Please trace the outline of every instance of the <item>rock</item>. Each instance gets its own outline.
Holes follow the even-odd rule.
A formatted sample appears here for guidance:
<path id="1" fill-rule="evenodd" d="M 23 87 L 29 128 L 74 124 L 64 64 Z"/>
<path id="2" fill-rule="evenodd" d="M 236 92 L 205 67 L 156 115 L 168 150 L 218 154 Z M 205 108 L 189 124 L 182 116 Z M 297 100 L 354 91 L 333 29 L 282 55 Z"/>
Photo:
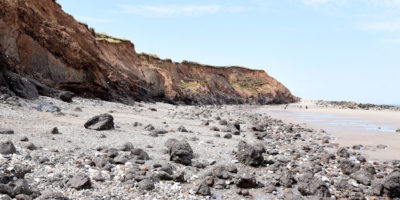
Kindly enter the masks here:
<path id="1" fill-rule="evenodd" d="M 69 198 L 65 197 L 62 193 L 58 192 L 45 192 L 45 193 L 41 195 L 38 199 L 41 200 L 69 200 Z"/>
<path id="2" fill-rule="evenodd" d="M 0 182 L 0 194 L 4 194 L 12 196 L 14 196 L 14 194 L 13 187 L 12 189 L 9 185 L 5 184 L 1 184 Z"/>
<path id="3" fill-rule="evenodd" d="M 149 179 L 145 179 L 141 181 L 140 181 L 138 185 L 139 189 L 141 190 L 150 191 L 156 188 L 155 187 L 155 186 L 153 182 Z"/>
<path id="4" fill-rule="evenodd" d="M 52 128 L 52 130 L 48 132 L 51 134 L 55 134 L 53 135 L 57 134 L 61 134 L 58 129 L 59 128 L 56 127 Z"/>
<path id="5" fill-rule="evenodd" d="M 254 166 L 256 167 L 261 165 L 264 161 L 263 155 L 262 154 L 266 152 L 263 146 L 261 145 L 257 145 L 251 146 L 253 145 L 248 144 L 244 141 L 241 141 L 238 145 L 238 150 L 236 154 L 237 157 L 240 162 L 247 165 Z"/>
<path id="6" fill-rule="evenodd" d="M 94 163 L 96 167 L 100 168 L 100 169 L 104 167 L 109 163 L 107 159 L 98 157 L 94 157 L 96 158 L 93 158 L 93 163 Z"/>
<path id="7" fill-rule="evenodd" d="M 262 125 L 255 125 L 257 126 L 253 126 L 251 129 L 252 131 L 259 132 L 265 132 L 266 131 L 264 126 Z"/>
<path id="8" fill-rule="evenodd" d="M 225 140 L 226 139 L 231 139 L 232 138 L 232 134 L 228 134 L 230 133 L 224 135 Z"/>
<path id="9" fill-rule="evenodd" d="M 150 158 L 148 154 L 143 149 L 137 148 L 135 150 L 134 148 L 131 152 L 131 153 L 134 157 L 135 159 L 140 160 L 150 160 Z"/>
<path id="10" fill-rule="evenodd" d="M 151 131 L 155 129 L 153 125 L 151 124 L 149 124 L 143 128 L 147 131 Z"/>
<path id="11" fill-rule="evenodd" d="M 268 184 L 265 188 L 265 192 L 268 193 L 272 193 L 277 190 L 275 186 L 272 184 Z"/>
<path id="12" fill-rule="evenodd" d="M 293 175 L 291 171 L 287 170 L 285 170 L 281 175 L 280 180 L 280 184 L 285 187 L 287 188 L 291 188 L 296 182 L 296 180 L 295 180 Z"/>
<path id="13" fill-rule="evenodd" d="M 217 166 L 213 168 L 212 171 L 213 176 L 221 179 L 230 179 L 231 177 L 229 173 L 228 172 L 228 171 L 225 166 Z"/>
<path id="14" fill-rule="evenodd" d="M 170 160 L 184 165 L 190 165 L 192 162 L 193 155 L 193 151 L 191 147 L 187 141 L 176 141 L 169 149 Z"/>
<path id="15" fill-rule="evenodd" d="M 8 141 L 4 142 L 0 142 L 0 154 L 7 155 L 16 153 L 16 149 L 14 145 L 11 141 Z"/>
<path id="16" fill-rule="evenodd" d="M 77 174 L 68 180 L 67 185 L 71 188 L 73 188 L 77 190 L 88 189 L 90 189 L 92 185 L 91 182 L 90 178 L 88 176 L 80 174 Z"/>
<path id="17" fill-rule="evenodd" d="M 231 164 L 232 165 L 228 165 L 227 168 L 227 170 L 231 173 L 237 173 L 238 171 L 237 167 L 236 166 Z"/>
<path id="18" fill-rule="evenodd" d="M 14 134 L 14 130 L 10 129 L 8 129 L 0 128 L 0 135 L 3 134 L 9 135 Z"/>
<path id="19" fill-rule="evenodd" d="M 181 127 L 178 127 L 177 131 L 180 132 L 188 132 L 188 130 L 183 126 L 179 126 Z"/>
<path id="20" fill-rule="evenodd" d="M 51 104 L 44 103 L 39 105 L 35 108 L 39 111 L 44 112 L 48 112 L 53 113 L 60 112 L 61 110 L 61 108 L 52 104 Z"/>
<path id="21" fill-rule="evenodd" d="M 385 149 L 389 146 L 386 145 L 381 144 L 377 145 L 377 149 Z"/>
<path id="22" fill-rule="evenodd" d="M 240 123 L 238 122 L 236 122 L 232 125 L 239 131 L 241 130 Z"/>
<path id="23" fill-rule="evenodd" d="M 112 158 L 114 158 L 118 156 L 119 155 L 118 150 L 114 148 L 111 148 L 107 150 L 107 157 Z"/>
<path id="24" fill-rule="evenodd" d="M 33 151 L 38 149 L 33 143 L 29 143 L 26 148 L 29 150 Z"/>
<path id="25" fill-rule="evenodd" d="M 215 126 L 214 126 L 209 129 L 212 131 L 217 131 L 217 132 L 221 130 L 217 127 Z"/>
<path id="26" fill-rule="evenodd" d="M 351 175 L 358 183 L 368 186 L 370 185 L 372 180 L 373 180 L 374 176 L 369 172 L 363 169 L 360 170 L 356 172 Z"/>
<path id="27" fill-rule="evenodd" d="M 168 133 L 169 132 L 163 129 L 158 129 L 151 131 L 150 135 L 151 133 L 152 137 L 154 135 L 158 135 L 156 136 L 161 135 Z"/>
<path id="28" fill-rule="evenodd" d="M 142 126 L 142 124 L 138 122 L 134 122 L 133 124 L 133 128 L 134 127 Z"/>
<path id="29" fill-rule="evenodd" d="M 331 195 L 329 191 L 329 189 L 323 181 L 315 177 L 308 182 L 300 182 L 298 188 L 299 191 L 302 195 L 307 196 L 314 195 L 312 196 L 323 197 L 331 197 Z"/>
<path id="30" fill-rule="evenodd" d="M 227 125 L 229 123 L 225 120 L 220 120 L 219 123 L 219 125 Z"/>
<path id="31" fill-rule="evenodd" d="M 95 116 L 87 121 L 84 125 L 85 128 L 87 129 L 98 130 L 96 131 L 109 130 L 114 129 L 114 121 L 113 123 L 114 118 L 109 114 L 103 114 Z"/>
<path id="32" fill-rule="evenodd" d="M 114 163 L 118 165 L 119 164 L 123 165 L 123 163 L 124 165 L 127 161 L 128 163 L 129 157 L 125 155 L 118 155 L 118 156 L 114 158 Z"/>
<path id="33" fill-rule="evenodd" d="M 240 188 L 256 188 L 258 185 L 254 175 L 251 174 L 247 172 L 244 172 L 239 174 L 235 181 L 236 186 Z"/>
<path id="34" fill-rule="evenodd" d="M 250 196 L 250 194 L 249 190 L 245 189 L 240 189 L 239 192 L 240 195 L 245 196 Z"/>
<path id="35" fill-rule="evenodd" d="M 172 138 L 171 138 L 167 140 L 164 144 L 167 149 L 169 149 L 179 140 Z"/>
<path id="36" fill-rule="evenodd" d="M 63 101 L 69 103 L 73 102 L 72 101 L 72 99 L 74 95 L 74 93 L 65 91 L 61 92 L 60 91 L 59 98 Z"/>
<path id="37" fill-rule="evenodd" d="M 351 175 L 352 174 L 360 169 L 360 165 L 355 163 L 348 159 L 343 159 L 339 161 L 339 166 L 343 173 L 343 174 L 347 175 Z"/>
<path id="38" fill-rule="evenodd" d="M 134 149 L 134 147 L 132 143 L 131 142 L 127 142 L 123 144 L 122 144 L 120 148 L 118 149 L 121 151 L 130 151 Z"/>
<path id="39" fill-rule="evenodd" d="M 347 149 L 343 147 L 340 147 L 337 152 L 337 155 L 340 157 L 348 158 L 350 155 Z"/>
<path id="40" fill-rule="evenodd" d="M 201 183 L 196 191 L 196 195 L 197 194 L 205 196 L 211 196 L 211 190 L 209 186 L 205 183 L 203 183 L 205 182 Z"/>
<path id="41" fill-rule="evenodd" d="M 160 180 L 172 180 L 173 179 L 171 175 L 164 171 L 159 171 L 158 174 Z"/>
<path id="42" fill-rule="evenodd" d="M 33 198 L 28 195 L 24 194 L 19 194 L 15 196 L 15 199 L 18 200 L 33 200 Z"/>
<path id="43" fill-rule="evenodd" d="M 28 137 L 24 136 L 20 139 L 20 141 L 25 142 L 29 141 Z"/>
<path id="44" fill-rule="evenodd" d="M 173 181 L 182 183 L 186 182 L 185 177 L 185 172 L 183 171 L 179 171 L 181 172 L 178 172 L 172 175 L 172 177 Z"/>
<path id="45" fill-rule="evenodd" d="M 20 194 L 31 195 L 32 193 L 32 192 L 31 188 L 26 180 L 22 179 L 18 179 L 18 180 L 14 182 L 14 186 L 15 185 L 13 189 L 14 194 Z"/>
<path id="46" fill-rule="evenodd" d="M 400 171 L 396 170 L 395 170 L 385 177 L 382 182 L 383 190 L 384 194 L 385 194 L 392 198 L 400 198 Z"/>
<path id="47" fill-rule="evenodd" d="M 206 176 L 204 181 L 208 186 L 212 187 L 214 184 L 214 177 L 212 176 Z"/>
<path id="48" fill-rule="evenodd" d="M 383 192 L 383 187 L 382 180 L 380 179 L 374 179 L 371 184 L 371 188 L 372 192 L 374 195 L 381 196 Z"/>

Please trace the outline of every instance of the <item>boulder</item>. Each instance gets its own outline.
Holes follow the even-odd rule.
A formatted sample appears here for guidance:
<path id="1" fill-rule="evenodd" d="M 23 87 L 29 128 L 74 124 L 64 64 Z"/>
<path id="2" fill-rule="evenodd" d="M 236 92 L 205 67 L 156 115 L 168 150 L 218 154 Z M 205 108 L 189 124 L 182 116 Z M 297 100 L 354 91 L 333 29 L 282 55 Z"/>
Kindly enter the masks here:
<path id="1" fill-rule="evenodd" d="M 202 183 L 201 183 L 196 191 L 196 195 L 197 194 L 205 196 L 210 196 L 211 194 L 211 190 L 209 186 L 204 182 Z"/>
<path id="2" fill-rule="evenodd" d="M 348 158 L 350 155 L 347 149 L 343 147 L 340 147 L 337 152 L 337 155 L 340 157 Z"/>
<path id="3" fill-rule="evenodd" d="M 367 186 L 371 185 L 371 181 L 373 180 L 374 176 L 374 175 L 366 170 L 362 169 L 352 174 L 352 177 L 359 183 Z"/>
<path id="4" fill-rule="evenodd" d="M 235 181 L 236 186 L 240 188 L 256 188 L 258 185 L 256 179 L 254 175 L 249 173 L 250 172 L 243 172 L 238 175 Z"/>
<path id="5" fill-rule="evenodd" d="M 399 170 L 395 170 L 385 177 L 382 182 L 383 190 L 383 192 L 387 195 L 392 198 L 400 198 L 400 172 Z"/>
<path id="6" fill-rule="evenodd" d="M 74 93 L 66 91 L 62 91 L 64 92 L 60 92 L 59 96 L 58 96 L 61 100 L 65 102 L 70 103 L 72 102 L 72 98 L 74 97 Z"/>
<path id="7" fill-rule="evenodd" d="M 4 142 L 0 142 L 0 154 L 7 155 L 16 153 L 16 149 L 14 145 L 11 141 L 8 141 Z"/>
<path id="8" fill-rule="evenodd" d="M 139 189 L 147 191 L 150 191 L 154 189 L 155 187 L 154 182 L 149 179 L 145 179 L 141 181 L 140 181 L 138 185 Z"/>
<path id="9" fill-rule="evenodd" d="M 109 130 L 114 129 L 114 124 L 113 120 L 114 120 L 113 116 L 109 114 L 103 114 L 95 116 L 87 121 L 84 125 L 85 128 L 87 129 L 98 130 L 96 131 Z"/>
<path id="10" fill-rule="evenodd" d="M 254 146 L 249 144 L 244 141 L 241 141 L 238 145 L 238 150 L 236 154 L 237 158 L 241 163 L 252 166 L 259 166 L 263 164 L 264 160 L 263 156 L 262 154 L 266 152 L 263 146 L 261 145 L 254 145 Z"/>
<path id="11" fill-rule="evenodd" d="M 176 141 L 169 149 L 170 160 L 174 162 L 179 163 L 185 165 L 191 165 L 193 156 L 193 151 L 190 145 L 187 141 Z"/>
<path id="12" fill-rule="evenodd" d="M 351 175 L 352 174 L 360 169 L 360 164 L 355 163 L 352 161 L 348 159 L 342 159 L 341 161 L 340 159 L 339 166 L 341 170 L 342 170 L 343 174 L 347 175 Z"/>
<path id="13" fill-rule="evenodd" d="M 140 160 L 150 160 L 150 158 L 148 154 L 143 149 L 137 148 L 135 150 L 134 148 L 131 152 L 131 153 L 135 159 Z"/>
<path id="14" fill-rule="evenodd" d="M 14 134 L 14 130 L 10 129 L 8 129 L 0 128 L 0 136 L 2 134 L 9 135 Z"/>
<path id="15" fill-rule="evenodd" d="M 68 180 L 67 184 L 68 186 L 77 190 L 88 189 L 90 189 L 92 185 L 91 182 L 90 178 L 88 176 L 80 174 L 77 174 Z"/>
<path id="16" fill-rule="evenodd" d="M 318 178 L 315 177 L 309 181 L 305 182 L 300 182 L 298 188 L 299 192 L 303 195 L 305 196 L 309 196 L 326 197 L 328 198 L 332 196 L 331 195 L 329 191 L 329 189 L 323 181 Z"/>

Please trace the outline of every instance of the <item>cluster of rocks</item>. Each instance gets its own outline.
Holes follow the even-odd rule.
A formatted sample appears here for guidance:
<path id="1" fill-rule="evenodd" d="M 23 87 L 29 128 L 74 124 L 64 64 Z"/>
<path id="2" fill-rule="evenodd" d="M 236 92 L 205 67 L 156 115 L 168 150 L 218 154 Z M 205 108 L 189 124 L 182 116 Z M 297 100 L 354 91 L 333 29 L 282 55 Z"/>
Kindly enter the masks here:
<path id="1" fill-rule="evenodd" d="M 400 161 L 375 162 L 369 161 L 357 150 L 363 147 L 345 148 L 333 143 L 333 138 L 322 131 L 318 131 L 283 122 L 255 112 L 249 112 L 250 107 L 235 107 L 231 110 L 209 107 L 187 107 L 183 112 L 170 111 L 168 115 L 174 119 L 197 120 L 194 126 L 179 124 L 169 130 L 164 129 L 170 125 L 166 122 L 154 125 L 147 123 L 133 122 L 122 127 L 129 127 L 143 134 L 131 134 L 131 138 L 146 137 L 146 141 L 159 140 L 165 141 L 163 147 L 154 147 L 149 143 L 139 148 L 130 141 L 114 145 L 100 145 L 77 152 L 81 147 L 66 151 L 42 148 L 27 142 L 31 140 L 26 135 L 17 140 L 0 140 L 0 199 L 84 199 L 88 197 L 112 199 L 162 199 L 166 197 L 174 199 L 192 199 L 211 198 L 230 199 L 243 198 L 266 199 L 368 199 L 400 198 Z M 118 115 L 102 114 L 92 117 L 79 127 L 88 134 L 111 133 L 119 134 Z M 44 137 L 53 138 L 69 134 L 68 129 L 53 127 Z M 43 112 L 60 113 L 59 107 L 53 104 L 41 104 L 36 109 Z M 201 152 L 198 146 L 213 147 L 225 143 L 230 143 L 217 151 Z M 0 135 L 9 137 L 19 135 L 17 131 L 0 127 Z M 138 110 L 145 112 L 160 112 L 161 109 L 144 109 L 142 104 Z M 208 153 L 220 154 L 221 160 L 207 158 Z M 204 133 L 194 131 L 196 126 L 203 127 Z M 224 133 L 224 137 L 214 138 L 218 133 Z M 196 137 L 206 134 L 202 140 Z M 83 110 L 74 108 L 75 113 Z"/>

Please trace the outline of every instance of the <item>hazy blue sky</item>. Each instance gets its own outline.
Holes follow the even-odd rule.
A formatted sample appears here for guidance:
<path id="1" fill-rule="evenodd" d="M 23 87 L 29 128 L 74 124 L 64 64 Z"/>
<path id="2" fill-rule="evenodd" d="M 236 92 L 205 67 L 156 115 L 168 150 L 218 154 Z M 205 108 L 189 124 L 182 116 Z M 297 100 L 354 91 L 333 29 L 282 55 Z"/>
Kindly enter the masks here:
<path id="1" fill-rule="evenodd" d="M 141 0 L 98 0 L 94 1 L 84 0 L 58 0 L 64 9 L 80 21 L 87 23 L 98 32 L 105 32 L 114 36 L 130 39 L 135 45 L 137 51 L 153 53 L 162 58 L 170 58 L 176 61 L 189 60 L 212 65 L 240 65 L 264 70 L 287 86 L 294 94 L 306 99 L 346 100 L 375 103 L 400 104 L 400 0 L 239 0 L 203 0 L 199 1 L 183 0 L 172 0 L 168 1 L 156 0 L 149 1 Z"/>

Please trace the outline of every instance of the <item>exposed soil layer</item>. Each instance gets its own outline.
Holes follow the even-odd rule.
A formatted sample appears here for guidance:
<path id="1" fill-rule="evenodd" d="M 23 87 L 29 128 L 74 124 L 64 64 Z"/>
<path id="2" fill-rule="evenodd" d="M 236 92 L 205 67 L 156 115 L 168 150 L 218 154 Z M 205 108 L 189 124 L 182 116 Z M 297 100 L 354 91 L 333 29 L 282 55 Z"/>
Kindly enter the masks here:
<path id="1" fill-rule="evenodd" d="M 86 25 L 78 22 L 71 16 L 65 13 L 60 6 L 53 0 L 37 0 L 33 1 L 15 0 L 0 0 L 0 53 L 1 69 L 0 80 L 2 88 L 1 93 L 11 93 L 26 98 L 34 98 L 40 95 L 53 96 L 59 94 L 58 90 L 70 91 L 79 96 L 93 98 L 130 104 L 135 101 L 165 101 L 173 103 L 200 104 L 232 104 L 249 103 L 254 104 L 285 103 L 294 102 L 298 100 L 286 87 L 263 71 L 237 67 L 220 67 L 208 66 L 186 61 L 178 63 L 167 60 L 162 60 L 152 55 L 136 53 L 133 45 L 130 41 L 119 39 L 96 33 Z M 10 79 L 14 79 L 14 85 L 8 84 Z"/>

